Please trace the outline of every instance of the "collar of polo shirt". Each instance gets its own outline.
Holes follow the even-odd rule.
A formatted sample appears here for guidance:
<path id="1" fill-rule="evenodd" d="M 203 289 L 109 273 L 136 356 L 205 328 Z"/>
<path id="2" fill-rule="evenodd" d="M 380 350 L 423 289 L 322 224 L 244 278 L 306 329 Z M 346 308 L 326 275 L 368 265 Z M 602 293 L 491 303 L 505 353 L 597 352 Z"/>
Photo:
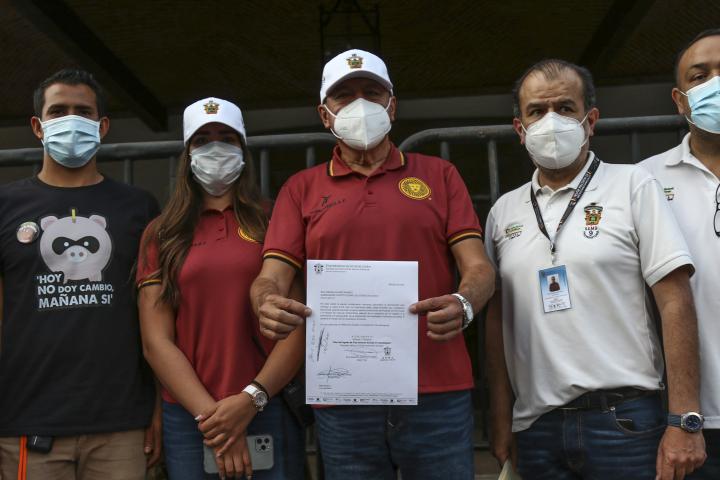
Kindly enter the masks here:
<path id="1" fill-rule="evenodd" d="M 547 193 L 551 194 L 569 189 L 575 190 L 592 163 L 595 157 L 594 152 L 589 151 L 588 159 L 582 169 L 570 183 L 565 186 L 553 191 L 548 187 L 541 187 L 538 180 L 539 170 L 537 167 L 532 176 L 531 185 L 536 195 Z M 598 170 L 585 191 L 592 191 L 597 188 L 598 178 L 601 173 L 600 168 Z"/>

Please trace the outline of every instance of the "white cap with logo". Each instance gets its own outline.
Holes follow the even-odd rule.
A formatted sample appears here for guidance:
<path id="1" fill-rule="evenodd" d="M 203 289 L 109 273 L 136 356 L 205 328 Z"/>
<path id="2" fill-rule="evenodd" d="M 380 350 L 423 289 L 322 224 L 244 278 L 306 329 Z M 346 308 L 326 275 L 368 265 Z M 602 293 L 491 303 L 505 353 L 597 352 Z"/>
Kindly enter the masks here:
<path id="1" fill-rule="evenodd" d="M 368 78 L 376 81 L 392 92 L 393 86 L 388 74 L 387 68 L 382 59 L 372 53 L 356 49 L 352 49 L 338 55 L 326 63 L 324 67 L 320 92 L 320 103 L 324 102 L 328 91 L 340 82 L 350 78 Z"/>
<path id="2" fill-rule="evenodd" d="M 229 126 L 238 132 L 244 141 L 246 140 L 246 133 L 243 119 L 241 111 L 238 106 L 228 101 L 218 98 L 210 97 L 198 101 L 190 105 L 185 109 L 183 117 L 183 138 L 185 145 L 197 130 L 206 124 L 216 122 Z"/>

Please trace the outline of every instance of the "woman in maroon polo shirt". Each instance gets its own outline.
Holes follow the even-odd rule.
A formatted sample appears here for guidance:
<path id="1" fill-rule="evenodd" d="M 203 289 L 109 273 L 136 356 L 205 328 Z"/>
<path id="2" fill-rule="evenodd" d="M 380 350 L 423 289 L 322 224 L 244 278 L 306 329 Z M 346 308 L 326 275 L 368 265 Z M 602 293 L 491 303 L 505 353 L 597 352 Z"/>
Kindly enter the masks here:
<path id="1" fill-rule="evenodd" d="M 304 339 L 302 329 L 275 345 L 261 336 L 249 300 L 249 286 L 260 271 L 262 243 L 267 225 L 267 215 L 255 181 L 241 111 L 235 104 L 216 98 L 207 98 L 194 103 L 185 109 L 183 121 L 185 149 L 180 157 L 175 189 L 161 215 L 148 226 L 141 244 L 137 273 L 139 310 L 145 356 L 162 384 L 164 449 L 170 480 L 217 478 L 204 472 L 203 441 L 211 446 L 205 467 L 218 467 L 221 476 L 250 475 L 251 471 L 246 435 L 259 435 L 273 454 L 273 468 L 256 471 L 253 477 L 259 479 L 284 479 L 303 478 L 304 448 L 302 430 L 280 398 L 270 400 L 296 373 L 303 357 Z M 270 446 L 265 439 L 268 434 L 273 438 Z"/>

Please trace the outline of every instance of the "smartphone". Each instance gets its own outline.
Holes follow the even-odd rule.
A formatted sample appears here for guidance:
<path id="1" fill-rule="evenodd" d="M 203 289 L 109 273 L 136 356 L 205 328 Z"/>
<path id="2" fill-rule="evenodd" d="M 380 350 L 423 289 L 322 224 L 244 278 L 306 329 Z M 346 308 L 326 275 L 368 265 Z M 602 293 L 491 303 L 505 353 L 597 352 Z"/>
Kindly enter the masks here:
<path id="1" fill-rule="evenodd" d="M 268 470 L 272 468 L 274 464 L 273 443 L 273 436 L 266 434 L 259 435 L 250 435 L 246 437 L 253 471 L 260 470 Z M 206 473 L 213 474 L 217 474 L 218 470 L 214 450 L 208 446 L 204 446 L 204 469 Z"/>
<path id="2" fill-rule="evenodd" d="M 27 438 L 27 449 L 35 452 L 48 454 L 52 449 L 53 441 L 53 437 L 49 436 L 45 436 L 29 435 Z"/>

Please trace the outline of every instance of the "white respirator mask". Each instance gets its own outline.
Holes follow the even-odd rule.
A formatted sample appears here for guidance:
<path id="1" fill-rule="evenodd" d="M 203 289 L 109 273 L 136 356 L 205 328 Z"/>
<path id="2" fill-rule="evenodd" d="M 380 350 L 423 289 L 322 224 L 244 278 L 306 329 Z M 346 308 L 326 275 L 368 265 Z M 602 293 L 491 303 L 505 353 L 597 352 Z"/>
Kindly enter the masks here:
<path id="1" fill-rule="evenodd" d="M 221 196 L 230 189 L 232 185 L 239 177 L 245 165 L 243 148 L 223 142 L 215 141 L 196 148 L 190 153 L 191 161 L 190 165 L 195 181 L 202 186 L 207 193 L 213 196 Z"/>
<path id="2" fill-rule="evenodd" d="M 528 128 L 522 127 L 526 134 L 525 139 L 525 146 L 534 162 L 541 167 L 552 170 L 562 169 L 572 164 L 578 157 L 582 148 L 588 140 L 583 125 L 587 118 L 587 114 L 580 123 L 575 119 L 552 112 L 548 112 L 539 120 L 532 124 Z"/>
<path id="3" fill-rule="evenodd" d="M 382 141 L 391 129 L 391 122 L 387 111 L 390 104 L 386 107 L 362 98 L 358 98 L 341 109 L 338 114 L 334 114 L 323 104 L 328 113 L 335 118 L 334 126 L 331 132 L 339 139 L 353 149 L 366 151 L 375 147 Z"/>

